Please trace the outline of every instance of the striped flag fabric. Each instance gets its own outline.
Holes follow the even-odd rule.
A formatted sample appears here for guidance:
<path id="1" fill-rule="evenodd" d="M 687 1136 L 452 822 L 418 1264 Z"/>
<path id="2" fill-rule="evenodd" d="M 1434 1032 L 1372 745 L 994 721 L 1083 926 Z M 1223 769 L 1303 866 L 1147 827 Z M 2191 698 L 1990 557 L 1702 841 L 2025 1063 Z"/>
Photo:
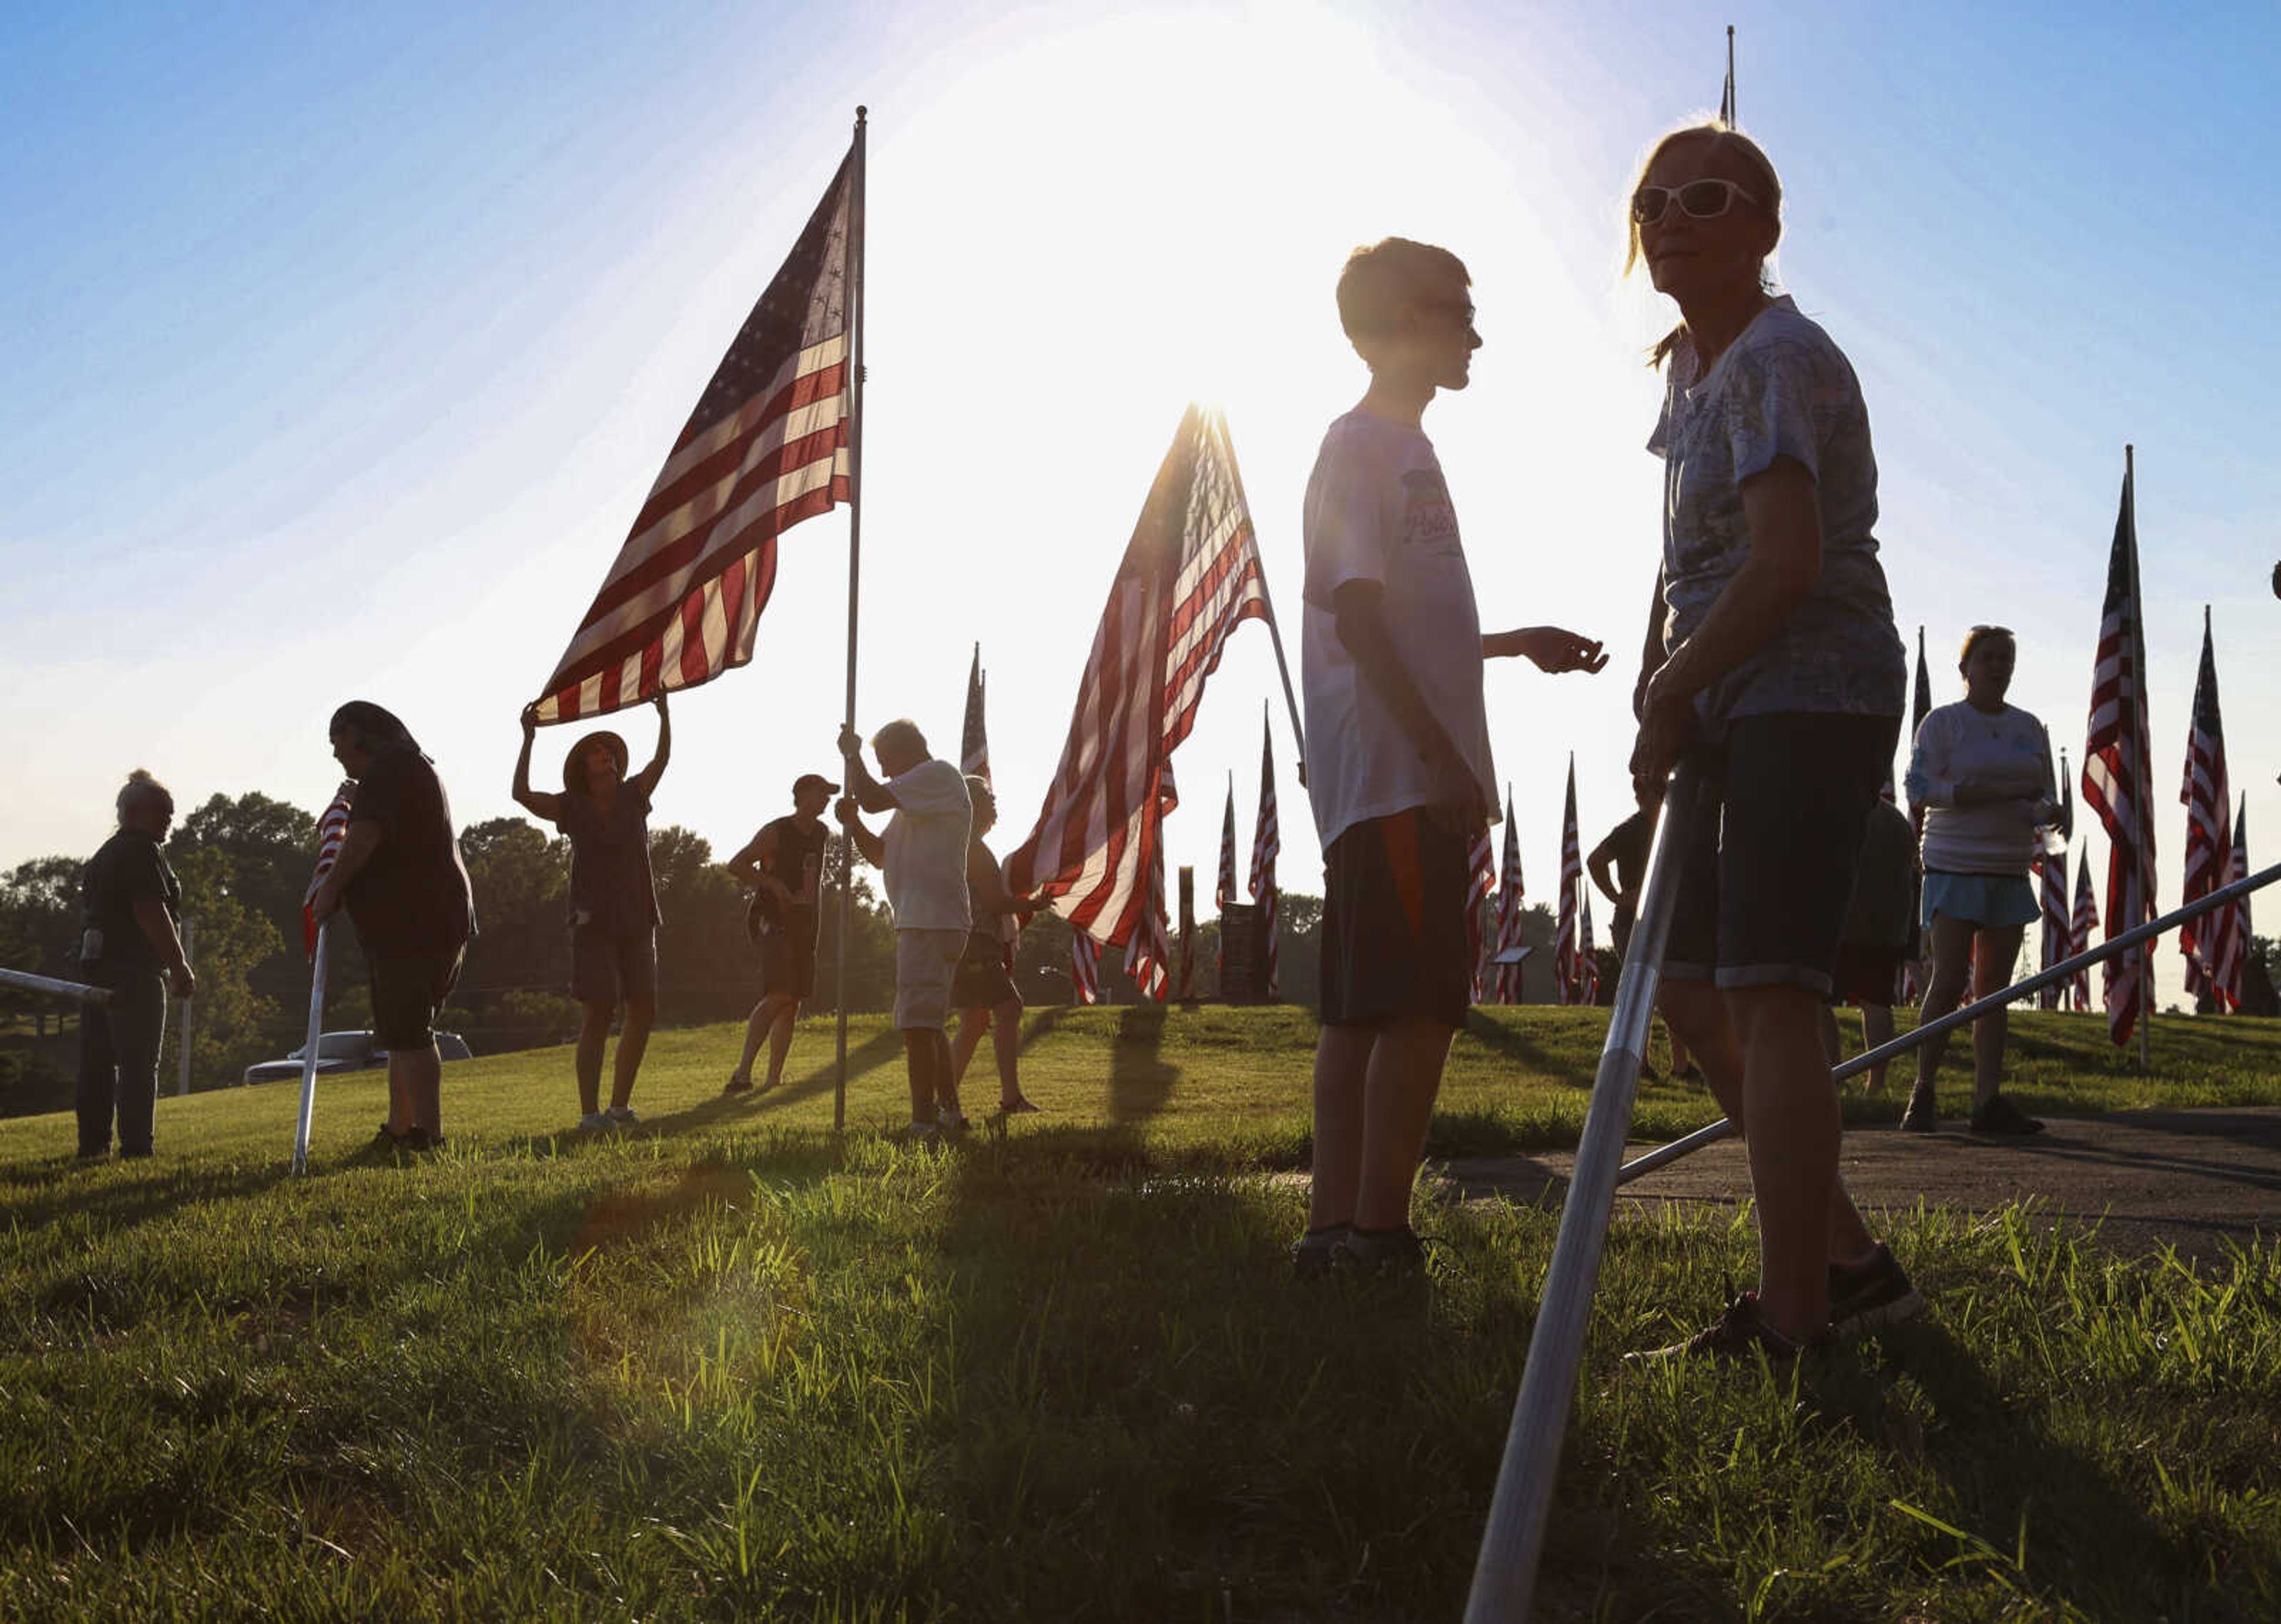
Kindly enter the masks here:
<path id="1" fill-rule="evenodd" d="M 2132 470 L 2127 460 L 2103 605 L 2082 783 L 2085 802 L 2099 815 L 2110 843 L 2104 922 L 2109 940 L 2152 917 L 2156 893 L 2152 767 L 2146 677 L 2146 665 L 2135 522 Z M 2105 991 L 2111 1040 L 2119 1046 L 2129 1041 L 2150 994 L 2151 957 L 2145 944 L 2106 962 Z"/>
<path id="2" fill-rule="evenodd" d="M 1071 981 L 1075 1002 L 1090 1007 L 1101 1001 L 1098 948 L 1090 936 L 1080 930 L 1071 932 Z"/>
<path id="3" fill-rule="evenodd" d="M 2083 955 L 2090 949 L 2092 934 L 2098 922 L 2097 905 L 2092 881 L 2090 862 L 2086 859 L 2076 866 L 2076 903 L 2068 947 L 2068 957 Z M 2067 983 L 2075 1012 L 2087 1012 L 2092 1006 L 2088 968 L 2077 971 Z"/>
<path id="4" fill-rule="evenodd" d="M 2067 956 L 2071 928 L 2068 880 L 2068 857 L 2065 852 L 2039 851 L 2035 860 L 2040 874 L 2042 924 L 2041 963 L 2045 969 L 2059 963 Z M 2043 988 L 2038 994 L 2038 1006 L 2047 1010 L 2061 1008 L 2063 989 L 2055 984 Z"/>
<path id="5" fill-rule="evenodd" d="M 1164 854 L 1160 839 L 1153 849 L 1146 892 L 1136 901 L 1133 926 L 1125 944 L 1124 965 L 1126 975 L 1141 995 L 1158 1002 L 1166 1001 L 1171 984 L 1171 955 L 1165 896 Z"/>
<path id="6" fill-rule="evenodd" d="M 1265 994 L 1271 1001 L 1280 995 L 1280 893 L 1276 868 L 1280 855 L 1280 820 L 1273 765 L 1272 728 L 1264 716 L 1261 787 L 1248 885 L 1251 899 L 1261 906 Z"/>
<path id="7" fill-rule="evenodd" d="M 1215 887 L 1215 906 L 1223 910 L 1237 898 L 1235 839 L 1235 810 L 1233 790 L 1233 775 L 1229 775 L 1224 815 L 1218 867 Z"/>
<path id="8" fill-rule="evenodd" d="M 851 497 L 851 241 L 860 241 L 860 162 L 852 147 L 789 255 L 746 320 L 675 442 L 606 578 L 536 705 L 543 724 L 598 715 L 707 681 L 751 660 L 758 618 L 776 582 L 777 536 L 793 525 Z"/>
<path id="9" fill-rule="evenodd" d="M 2182 907 L 2231 882 L 2234 845 L 2231 824 L 2232 811 L 2209 609 L 2206 605 L 2204 631 L 2180 800 L 2188 809 Z M 2220 1013 L 2234 1005 L 2214 970 L 2234 910 L 2229 906 L 2181 924 L 2177 943 L 2186 961 L 2185 989 L 2195 999 L 2208 998 Z"/>
<path id="10" fill-rule="evenodd" d="M 334 868 L 344 837 L 357 785 L 354 779 L 345 779 L 317 823 L 318 849 L 313 872 L 305 893 L 302 912 L 305 955 L 314 958 L 319 929 L 312 907 L 318 890 Z"/>
<path id="11" fill-rule="evenodd" d="M 1523 904 L 1525 886 L 1510 784 L 1505 811 L 1502 874 L 1496 910 L 1497 926 L 1496 957 L 1501 961 L 1509 954 L 1517 955 L 1523 947 Z M 1495 1001 L 1515 1006 L 1522 1001 L 1523 966 L 1517 957 L 1512 962 L 1500 962 L 1496 966 Z"/>
<path id="12" fill-rule="evenodd" d="M 1246 619 L 1272 619 L 1256 537 L 1224 418 L 1191 404 L 1153 483 L 1140 517 L 1118 568 L 1083 673 L 1063 751 L 1031 834 L 1003 864 L 1005 881 L 1020 895 L 1046 892 L 1058 914 L 1105 946 L 1130 946 L 1147 927 L 1163 934 L 1162 818 L 1179 803 L 1170 772 L 1171 754 L 1190 732 L 1203 689 L 1233 630 Z"/>
<path id="13" fill-rule="evenodd" d="M 963 726 L 960 771 L 988 780 L 991 777 L 985 720 L 985 696 L 986 677 L 979 662 L 979 642 L 975 643 Z"/>
<path id="14" fill-rule="evenodd" d="M 2227 1009 L 2236 1010 L 2240 1009 L 2246 959 L 2253 945 L 2250 897 L 2246 894 L 2223 909 L 2211 968 L 2211 978 Z M 2228 885 L 2249 876 L 2246 834 L 2246 793 L 2242 796 L 2233 818 L 2231 859 L 2221 882 Z"/>
<path id="15" fill-rule="evenodd" d="M 1574 762 L 1572 754 L 1567 777 L 1561 844 L 1554 963 L 1557 1001 L 1564 1005 L 1577 1001 L 1582 986 L 1579 964 L 1577 903 L 1582 872 L 1578 834 Z"/>
<path id="16" fill-rule="evenodd" d="M 1469 854 L 1466 913 L 1470 961 L 1472 964 L 1471 1001 L 1479 1005 L 1484 999 L 1484 966 L 1488 955 L 1488 936 L 1485 916 L 1495 915 L 1494 901 L 1498 886 L 1495 848 L 1487 827 L 1478 834 Z M 1512 826 L 1508 812 L 1507 828 L 1510 834 Z"/>

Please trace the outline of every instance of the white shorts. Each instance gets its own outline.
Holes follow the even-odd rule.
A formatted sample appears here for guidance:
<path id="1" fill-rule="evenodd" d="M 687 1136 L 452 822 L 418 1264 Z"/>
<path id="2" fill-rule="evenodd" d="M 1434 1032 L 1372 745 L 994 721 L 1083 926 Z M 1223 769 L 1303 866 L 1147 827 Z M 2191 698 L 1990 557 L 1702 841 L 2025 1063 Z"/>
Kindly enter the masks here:
<path id="1" fill-rule="evenodd" d="M 896 932 L 896 993 L 893 1020 L 897 1029 L 942 1029 L 947 1025 L 955 970 L 964 950 L 969 932 L 963 930 L 905 929 Z"/>

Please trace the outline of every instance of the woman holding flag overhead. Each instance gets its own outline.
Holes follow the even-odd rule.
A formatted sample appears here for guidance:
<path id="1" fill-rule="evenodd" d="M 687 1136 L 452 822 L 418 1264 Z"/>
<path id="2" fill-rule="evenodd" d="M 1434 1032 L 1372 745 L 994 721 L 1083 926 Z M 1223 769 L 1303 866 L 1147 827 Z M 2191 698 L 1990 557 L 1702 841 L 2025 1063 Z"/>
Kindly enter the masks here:
<path id="1" fill-rule="evenodd" d="M 530 758 L 537 720 L 537 707 L 526 707 L 513 789 L 515 801 L 556 826 L 571 842 L 572 992 L 584 1011 L 575 1061 L 583 1130 L 605 1130 L 632 1125 L 639 1119 L 629 1102 L 655 1014 L 657 986 L 656 932 L 661 920 L 650 864 L 646 817 L 670 754 L 670 723 L 664 690 L 653 696 L 660 720 L 656 754 L 643 771 L 628 777 L 629 749 L 622 737 L 608 730 L 588 734 L 573 745 L 563 767 L 563 793 L 534 793 L 530 783 Z M 601 1063 L 612 1022 L 622 1006 L 623 1018 L 613 1072 L 611 1104 L 604 1110 L 599 1097 Z"/>
<path id="2" fill-rule="evenodd" d="M 1851 364 L 1822 329 L 1774 290 L 1766 266 L 1781 236 L 1781 182 L 1762 150 L 1726 123 L 1678 129 L 1655 145 L 1631 195 L 1628 265 L 1644 260 L 1656 290 L 1675 301 L 1682 321 L 1654 350 L 1667 393 L 1649 447 L 1664 460 L 1665 506 L 1661 583 L 1648 646 L 1633 768 L 1642 804 L 1652 804 L 1683 754 L 1702 777 L 1697 818 L 1673 832 L 1683 866 L 1662 967 L 1662 1012 L 1694 1053 L 1747 1145 L 1761 1241 L 1759 1288 L 1731 1299 L 1715 1324 L 1656 1357 L 1789 1357 L 1842 1328 L 1858 1330 L 1914 1311 L 1920 1300 L 1889 1250 L 1869 1235 L 1838 1178 L 1839 1112 L 1818 1034 L 1867 819 L 1890 768 L 1905 702 L 1905 665 L 1875 538 L 1876 471 L 1865 405 Z"/>

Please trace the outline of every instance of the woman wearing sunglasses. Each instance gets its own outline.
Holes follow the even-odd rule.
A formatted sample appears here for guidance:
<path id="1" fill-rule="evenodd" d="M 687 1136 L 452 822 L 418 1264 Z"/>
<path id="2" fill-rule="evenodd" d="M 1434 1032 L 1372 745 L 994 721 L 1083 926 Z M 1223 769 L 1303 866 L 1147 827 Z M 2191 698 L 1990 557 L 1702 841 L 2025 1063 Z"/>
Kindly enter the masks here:
<path id="1" fill-rule="evenodd" d="M 1633 769 L 1643 804 L 1653 802 L 1682 755 L 1703 775 L 1700 815 L 1680 838 L 1683 872 L 1662 969 L 1662 1012 L 1696 1056 L 1747 1145 L 1761 1244 L 1759 1288 L 1731 1300 L 1715 1325 L 1656 1356 L 1790 1357 L 1837 1332 L 1857 1334 L 1922 1306 L 1891 1253 L 1868 1233 L 1837 1174 L 1841 1119 L 1818 1033 L 1869 811 L 1891 769 L 1905 700 L 1905 661 L 1878 554 L 1876 475 L 1865 405 L 1851 364 L 1825 332 L 1774 289 L 1766 265 L 1781 236 L 1782 185 L 1761 149 L 1733 129 L 1711 124 L 1678 130 L 1656 144 L 1632 193 L 1628 267 L 1644 261 L 1655 289 L 1676 303 L 1681 322 L 1654 350 L 1667 391 L 1650 448 L 1665 460 L 1665 511 L 1660 585 L 1644 663 Z"/>

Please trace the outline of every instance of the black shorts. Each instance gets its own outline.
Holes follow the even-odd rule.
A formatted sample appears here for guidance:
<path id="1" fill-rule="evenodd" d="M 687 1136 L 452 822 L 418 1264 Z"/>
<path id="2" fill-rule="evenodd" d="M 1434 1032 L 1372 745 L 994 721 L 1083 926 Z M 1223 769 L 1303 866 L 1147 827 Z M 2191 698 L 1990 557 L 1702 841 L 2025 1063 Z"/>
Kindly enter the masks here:
<path id="1" fill-rule="evenodd" d="M 803 1001 L 814 995 L 816 977 L 816 935 L 811 932 L 776 925 L 763 932 L 758 938 L 762 995 L 765 998 L 783 996 Z"/>
<path id="2" fill-rule="evenodd" d="M 1018 994 L 1005 967 L 1003 945 L 993 932 L 977 931 L 970 933 L 967 947 L 954 973 L 951 993 L 951 1007 L 955 1009 L 989 1009 L 1007 1001 L 1018 999 Z"/>
<path id="3" fill-rule="evenodd" d="M 1724 744 L 1698 751 L 1692 758 L 1706 777 L 1683 852 L 1683 870 L 1661 969 L 1667 979 L 1714 980 L 1721 988 L 1794 984 L 1829 995 L 1868 815 L 1892 764 L 1899 718 L 1821 713 L 1785 713 L 1743 717 L 1729 723 Z"/>
<path id="4" fill-rule="evenodd" d="M 463 947 L 443 955 L 369 956 L 375 1045 L 388 1050 L 424 1048 L 433 1042 L 435 1017 L 456 984 L 465 951 Z"/>
<path id="5" fill-rule="evenodd" d="M 1377 1026 L 1403 1017 L 1423 1017 L 1455 1028 L 1463 1025 L 1471 1003 L 1471 955 L 1466 923 L 1471 836 L 1442 818 L 1413 808 L 1352 825 L 1339 834 L 1326 855 L 1326 881 L 1321 942 L 1321 1022 L 1327 1025 Z"/>
<path id="6" fill-rule="evenodd" d="M 646 924 L 634 929 L 615 929 L 591 921 L 572 927 L 571 996 L 580 1002 L 614 1005 L 629 1001 L 655 1002 L 657 993 L 656 928 Z"/>

